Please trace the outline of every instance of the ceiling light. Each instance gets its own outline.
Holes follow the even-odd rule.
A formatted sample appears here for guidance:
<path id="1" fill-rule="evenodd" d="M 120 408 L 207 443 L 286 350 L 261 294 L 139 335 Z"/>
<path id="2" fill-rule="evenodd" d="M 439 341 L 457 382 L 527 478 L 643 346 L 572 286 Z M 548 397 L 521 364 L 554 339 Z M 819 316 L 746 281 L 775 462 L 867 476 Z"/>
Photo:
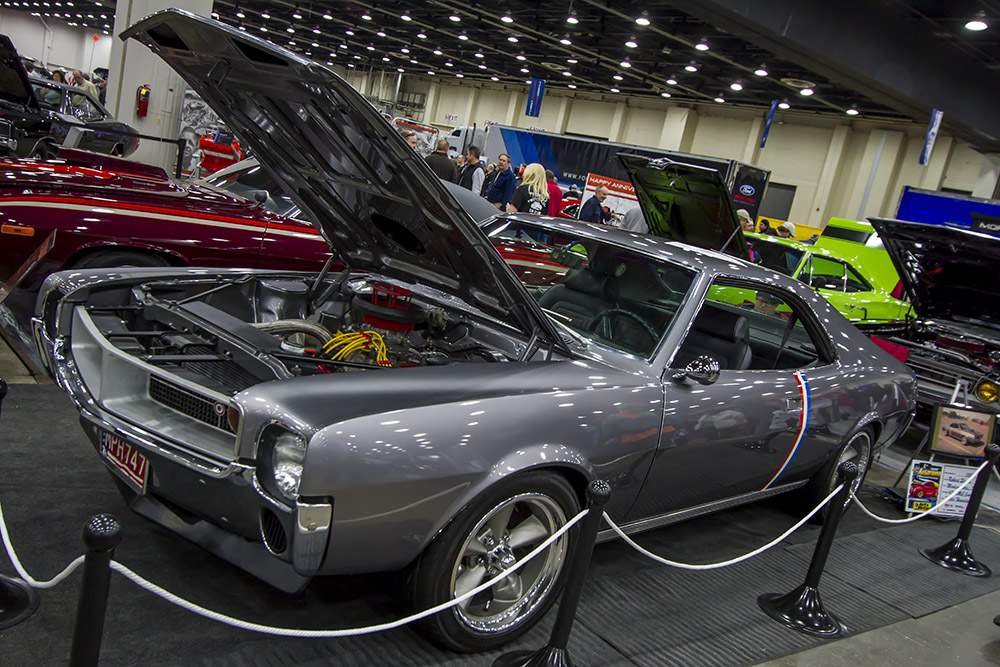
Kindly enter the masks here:
<path id="1" fill-rule="evenodd" d="M 398 72 L 403 72 L 405 71 L 404 68 L 400 68 L 402 67 L 398 68 L 397 69 Z"/>
<path id="2" fill-rule="evenodd" d="M 514 36 L 510 36 L 507 38 L 509 42 L 516 43 L 518 42 L 518 38 Z"/>
<path id="3" fill-rule="evenodd" d="M 810 96 L 814 94 L 814 90 L 810 88 L 804 88 L 799 91 L 800 95 L 806 96 Z"/>
<path id="4" fill-rule="evenodd" d="M 693 47 L 697 50 L 702 51 L 706 51 L 710 50 L 708 44 L 703 41 L 698 43 Z"/>
<path id="5" fill-rule="evenodd" d="M 286 32 L 293 33 L 295 32 L 294 28 L 290 26 L 287 29 L 286 27 Z"/>
<path id="6" fill-rule="evenodd" d="M 562 74 L 564 76 L 568 76 L 566 77 L 572 76 L 572 72 L 568 71 L 563 71 Z"/>
<path id="7" fill-rule="evenodd" d="M 574 58 L 571 58 L 566 61 L 570 64 L 577 64 L 578 62 L 578 60 Z"/>
<path id="8" fill-rule="evenodd" d="M 400 52 L 406 54 L 410 53 L 410 49 L 404 47 L 400 49 Z"/>
<path id="9" fill-rule="evenodd" d="M 614 93 L 618 93 L 621 91 L 617 88 L 612 87 L 610 90 L 610 92 Z"/>
<path id="10" fill-rule="evenodd" d="M 405 14 L 402 14 L 400 17 L 401 20 L 406 21 L 412 21 L 412 19 L 409 15 Z"/>
<path id="11" fill-rule="evenodd" d="M 778 107 L 781 109 L 786 110 L 790 108 L 790 104 L 786 101 L 783 101 L 778 104 Z"/>
<path id="12" fill-rule="evenodd" d="M 456 37 L 460 40 L 463 41 L 469 40 L 468 39 L 467 35 L 461 34 Z"/>
<path id="13" fill-rule="evenodd" d="M 375 47 L 369 44 L 369 45 L 366 46 L 366 49 L 370 51 L 374 51 L 375 49 Z"/>
<path id="14" fill-rule="evenodd" d="M 570 24 L 575 25 L 579 23 L 579 20 L 575 11 L 571 9 L 565 21 Z"/>
<path id="15" fill-rule="evenodd" d="M 726 100 L 722 97 L 720 96 L 718 96 L 714 98 L 714 101 L 718 103 L 725 103 Z"/>
<path id="16" fill-rule="evenodd" d="M 520 61 L 525 61 L 526 59 L 526 57 L 522 54 L 524 53 L 520 53 L 514 57 Z"/>
<path id="17" fill-rule="evenodd" d="M 347 49 L 348 48 L 346 44 L 341 44 L 340 43 L 339 48 L 343 49 Z"/>
<path id="18" fill-rule="evenodd" d="M 324 14 L 322 17 L 323 19 L 328 20 L 332 20 L 333 18 L 333 16 L 329 14 Z"/>
<path id="19" fill-rule="evenodd" d="M 975 14 L 973 18 L 966 23 L 964 27 L 968 30 L 973 31 L 981 31 L 985 30 L 989 27 L 987 22 L 985 20 L 985 12 L 982 9 Z"/>
<path id="20" fill-rule="evenodd" d="M 500 20 L 505 23 L 514 23 L 514 19 L 506 13 L 500 17 Z"/>
<path id="21" fill-rule="evenodd" d="M 464 78 L 464 75 L 461 73 L 457 73 L 454 75 L 458 78 Z"/>
<path id="22" fill-rule="evenodd" d="M 744 90 L 742 84 L 738 82 L 735 82 L 730 85 L 731 90 L 738 91 Z"/>
<path id="23" fill-rule="evenodd" d="M 632 36 L 629 40 L 625 42 L 625 46 L 628 48 L 637 48 L 638 46 L 634 36 Z"/>
<path id="24" fill-rule="evenodd" d="M 386 33 L 382 31 L 378 31 L 376 34 L 380 37 L 386 37 Z"/>
<path id="25" fill-rule="evenodd" d="M 480 69 L 487 69 L 487 66 L 483 64 L 479 64 L 478 67 Z"/>
<path id="26" fill-rule="evenodd" d="M 531 85 L 532 84 L 532 80 L 530 79 L 526 80 L 525 79 L 525 84 Z"/>
<path id="27" fill-rule="evenodd" d="M 574 84 L 570 84 L 567 86 L 571 89 L 575 89 L 578 87 Z"/>
<path id="28" fill-rule="evenodd" d="M 561 44 L 566 45 L 571 45 L 573 43 L 570 39 L 568 34 L 559 40 Z"/>
<path id="29" fill-rule="evenodd" d="M 354 36 L 355 34 L 355 32 L 349 29 L 345 31 L 345 35 L 346 34 L 350 36 Z"/>
<path id="30" fill-rule="evenodd" d="M 859 110 L 853 107 L 848 109 L 845 112 L 846 114 L 851 116 L 855 116 L 860 114 Z"/>
<path id="31" fill-rule="evenodd" d="M 616 74 L 614 76 L 613 74 L 613 79 L 617 81 L 621 81 L 623 80 L 623 76 Z"/>
<path id="32" fill-rule="evenodd" d="M 633 65 L 627 60 L 623 60 L 620 64 L 621 67 L 625 68 L 629 68 Z"/>
<path id="33" fill-rule="evenodd" d="M 671 78 L 669 79 L 667 79 L 666 82 L 669 85 L 677 85 L 677 81 L 675 79 Z"/>
<path id="34" fill-rule="evenodd" d="M 644 10 L 640 15 L 640 16 L 635 19 L 635 23 L 641 26 L 646 26 L 650 25 L 650 21 L 648 17 L 648 13 Z"/>
<path id="35" fill-rule="evenodd" d="M 761 65 L 758 69 L 755 70 L 754 74 L 760 77 L 764 77 L 768 76 L 768 72 L 765 65 Z"/>
<path id="36" fill-rule="evenodd" d="M 492 81 L 499 81 L 499 78 L 495 76 L 492 76 L 490 77 Z"/>
<path id="37" fill-rule="evenodd" d="M 382 59 L 383 62 L 389 62 L 390 60 L 390 58 L 383 56 Z"/>
<path id="38" fill-rule="evenodd" d="M 433 51 L 434 55 L 439 55 L 437 56 L 443 55 L 443 52 L 441 51 L 442 50 L 436 49 Z"/>
<path id="39" fill-rule="evenodd" d="M 478 52 L 474 54 L 476 58 L 484 58 L 484 54 L 480 53 L 482 52 Z"/>
<path id="40" fill-rule="evenodd" d="M 245 14 L 239 9 L 237 9 L 236 16 L 238 18 L 245 18 Z"/>
<path id="41" fill-rule="evenodd" d="M 410 59 L 410 62 L 413 64 L 418 64 L 418 60 L 414 59 Z"/>
<path id="42" fill-rule="evenodd" d="M 461 21 L 461 17 L 455 14 L 449 15 L 449 19 L 454 22 L 459 22 Z"/>
<path id="43" fill-rule="evenodd" d="M 365 13 L 361 15 L 361 19 L 368 21 L 371 21 L 372 19 L 371 15 Z M 296 16 L 296 18 L 300 18 L 302 17 Z"/>
<path id="44" fill-rule="evenodd" d="M 260 26 L 260 31 L 265 32 L 269 31 L 268 30 L 265 26 Z"/>
<path id="45" fill-rule="evenodd" d="M 428 70 L 427 73 L 429 75 L 434 75 L 435 73 L 434 71 L 430 70 Z"/>
<path id="46" fill-rule="evenodd" d="M 427 39 L 427 35 L 423 33 L 418 33 L 416 36 L 420 39 Z"/>
<path id="47" fill-rule="evenodd" d="M 670 96 L 672 95 L 668 92 L 664 91 L 659 94 L 663 97 L 666 98 L 672 97 Z"/>
<path id="48" fill-rule="evenodd" d="M 261 18 L 264 19 L 269 19 L 271 18 L 270 15 L 265 12 L 263 13 L 261 13 Z"/>
<path id="49" fill-rule="evenodd" d="M 698 71 L 698 67 L 692 62 L 687 65 L 686 65 L 684 69 L 689 72 L 696 72 Z"/>
<path id="50" fill-rule="evenodd" d="M 297 5 L 293 13 L 292 17 L 300 21 L 303 17 L 300 13 L 298 8 Z"/>
<path id="51" fill-rule="evenodd" d="M 519 70 L 523 73 L 529 73 L 529 69 L 527 68 L 522 68 Z"/>
<path id="52" fill-rule="evenodd" d="M 453 63 L 451 62 L 444 62 L 445 66 L 449 67 L 453 67 Z"/>
<path id="53" fill-rule="evenodd" d="M 321 34 L 321 30 L 317 28 L 315 28 L 311 31 L 315 34 Z"/>

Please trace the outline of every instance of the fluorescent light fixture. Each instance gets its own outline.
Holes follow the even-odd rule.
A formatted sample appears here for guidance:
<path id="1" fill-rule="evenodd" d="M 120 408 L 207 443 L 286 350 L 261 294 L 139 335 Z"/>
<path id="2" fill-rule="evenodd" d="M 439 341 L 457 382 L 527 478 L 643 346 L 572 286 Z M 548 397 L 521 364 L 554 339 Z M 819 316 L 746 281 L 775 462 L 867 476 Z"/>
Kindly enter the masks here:
<path id="1" fill-rule="evenodd" d="M 664 91 L 659 94 L 663 97 L 666 98 L 672 97 L 670 96 L 672 95 L 668 92 Z"/>
<path id="2" fill-rule="evenodd" d="M 813 89 L 809 88 L 805 88 L 799 91 L 800 95 L 806 96 L 810 96 L 814 94 L 814 93 Z"/>
<path id="3" fill-rule="evenodd" d="M 449 15 L 449 19 L 454 22 L 459 22 L 461 21 L 461 17 L 456 14 Z"/>
<path id="4" fill-rule="evenodd" d="M 508 14 L 504 14 L 504 15 L 500 17 L 500 20 L 505 23 L 513 23 L 514 19 Z"/>
<path id="5" fill-rule="evenodd" d="M 700 43 L 695 44 L 694 48 L 699 51 L 708 51 L 709 47 L 707 43 L 703 42 L 698 42 Z"/>
<path id="6" fill-rule="evenodd" d="M 735 82 L 730 85 L 731 90 L 738 91 L 744 90 L 742 84 L 738 82 Z"/>
<path id="7" fill-rule="evenodd" d="M 667 79 L 666 82 L 669 85 L 677 85 L 677 81 L 675 79 L 671 78 L 669 79 Z"/>
<path id="8" fill-rule="evenodd" d="M 637 48 L 638 46 L 637 42 L 636 42 L 634 36 L 624 43 L 627 48 Z"/>
<path id="9" fill-rule="evenodd" d="M 760 68 L 756 69 L 754 73 L 755 75 L 760 77 L 764 77 L 768 76 L 768 72 L 762 65 Z"/>
<path id="10" fill-rule="evenodd" d="M 985 12 L 981 10 L 975 13 L 973 18 L 966 23 L 964 27 L 968 30 L 973 31 L 981 31 L 985 30 L 989 27 L 987 22 L 985 20 Z"/>
<path id="11" fill-rule="evenodd" d="M 722 97 L 720 96 L 718 96 L 714 98 L 714 101 L 718 103 L 725 103 L 726 100 Z"/>
<path id="12" fill-rule="evenodd" d="M 785 110 L 789 109 L 790 105 L 787 101 L 783 101 L 778 104 L 778 108 Z"/>
<path id="13" fill-rule="evenodd" d="M 691 64 L 686 65 L 684 69 L 689 72 L 698 72 L 698 67 L 693 63 L 689 63 Z"/>
<path id="14" fill-rule="evenodd" d="M 610 92 L 614 93 L 618 93 L 621 91 L 617 88 L 613 87 L 610 90 Z"/>
<path id="15" fill-rule="evenodd" d="M 650 25 L 650 21 L 648 17 L 648 13 L 644 10 L 640 15 L 640 16 L 635 19 L 635 23 L 641 26 L 646 26 Z"/>
<path id="16" fill-rule="evenodd" d="M 846 114 L 852 116 L 856 116 L 860 114 L 859 110 L 853 107 L 848 109 L 845 112 Z"/>

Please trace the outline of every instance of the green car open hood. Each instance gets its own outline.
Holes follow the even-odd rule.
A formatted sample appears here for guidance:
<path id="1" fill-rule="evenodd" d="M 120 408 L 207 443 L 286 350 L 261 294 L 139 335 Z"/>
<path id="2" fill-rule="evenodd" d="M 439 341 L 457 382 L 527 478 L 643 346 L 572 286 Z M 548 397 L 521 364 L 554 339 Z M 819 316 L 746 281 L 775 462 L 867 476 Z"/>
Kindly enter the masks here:
<path id="1" fill-rule="evenodd" d="M 636 155 L 618 155 L 630 176 L 651 234 L 702 248 L 714 250 L 749 260 L 747 246 L 731 203 L 731 195 L 717 170 L 676 162 L 668 158 L 652 158 Z"/>

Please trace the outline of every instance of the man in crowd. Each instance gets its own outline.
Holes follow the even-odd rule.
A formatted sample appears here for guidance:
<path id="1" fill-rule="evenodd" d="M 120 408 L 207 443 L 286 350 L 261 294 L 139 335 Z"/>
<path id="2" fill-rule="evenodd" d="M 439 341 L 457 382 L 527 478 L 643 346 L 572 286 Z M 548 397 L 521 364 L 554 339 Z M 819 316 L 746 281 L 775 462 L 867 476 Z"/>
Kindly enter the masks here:
<path id="1" fill-rule="evenodd" d="M 441 139 L 437 143 L 435 152 L 425 158 L 427 163 L 438 177 L 456 184 L 458 180 L 457 168 L 455 164 L 448 156 L 449 142 L 445 139 Z"/>
<path id="2" fill-rule="evenodd" d="M 489 202 L 502 211 L 506 210 L 506 206 L 510 201 L 514 193 L 516 185 L 514 175 L 510 168 L 510 155 L 503 153 L 498 158 L 498 166 L 496 171 L 497 175 L 489 187 L 486 197 Z"/>
<path id="3" fill-rule="evenodd" d="M 474 145 L 470 145 L 467 150 L 465 157 L 466 165 L 459 178 L 458 184 L 478 194 L 482 191 L 482 187 L 485 179 L 485 173 L 484 166 L 480 159 L 480 149 Z"/>
<path id="4" fill-rule="evenodd" d="M 557 216 L 561 209 L 563 194 L 557 183 L 555 175 L 552 170 L 546 170 L 545 174 L 547 182 L 547 187 L 549 195 L 548 212 L 548 216 Z"/>
<path id="5" fill-rule="evenodd" d="M 85 77 L 81 71 L 77 69 L 72 72 L 72 85 L 84 89 L 96 98 L 99 96 L 96 87 Z"/>
<path id="6" fill-rule="evenodd" d="M 769 223 L 766 218 L 762 218 L 760 222 L 759 228 L 759 232 L 766 235 L 777 236 L 775 229 L 771 228 Z"/>
<path id="7" fill-rule="evenodd" d="M 745 232 L 753 232 L 755 227 L 754 222 L 749 213 L 746 209 L 741 208 L 736 211 L 737 216 L 742 229 Z"/>
<path id="8" fill-rule="evenodd" d="M 609 192 L 608 188 L 602 185 L 597 188 L 593 197 L 587 200 L 581 207 L 578 219 L 582 221 L 607 224 L 612 218 L 617 221 L 621 221 L 621 217 L 616 213 L 604 210 L 602 204 L 607 199 Z"/>
<path id="9" fill-rule="evenodd" d="M 635 206 L 627 211 L 622 218 L 621 228 L 643 234 L 649 234 L 649 227 L 640 206 Z"/>
<path id="10" fill-rule="evenodd" d="M 785 222 L 777 227 L 777 235 L 781 238 L 790 238 L 794 237 L 796 233 L 796 229 L 794 223 L 790 222 Z"/>
<path id="11" fill-rule="evenodd" d="M 418 138 L 415 132 L 407 129 L 400 130 L 400 134 L 403 138 L 410 146 L 416 152 L 418 145 Z"/>

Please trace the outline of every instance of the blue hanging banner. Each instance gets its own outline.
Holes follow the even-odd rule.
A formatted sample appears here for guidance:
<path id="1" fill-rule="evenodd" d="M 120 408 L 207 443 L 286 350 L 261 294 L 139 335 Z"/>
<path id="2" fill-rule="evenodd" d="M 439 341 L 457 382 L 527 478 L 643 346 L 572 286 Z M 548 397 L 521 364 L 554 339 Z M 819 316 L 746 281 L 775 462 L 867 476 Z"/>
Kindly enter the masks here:
<path id="1" fill-rule="evenodd" d="M 545 80 L 537 78 L 532 78 L 529 88 L 527 104 L 525 115 L 531 117 L 538 117 L 540 112 L 540 108 L 545 86 Z"/>
<path id="2" fill-rule="evenodd" d="M 923 148 L 919 158 L 919 165 L 926 165 L 929 161 L 937 135 L 939 131 L 943 116 L 943 112 L 934 108 L 932 112 Z"/>
<path id="3" fill-rule="evenodd" d="M 774 116 L 779 100 L 773 98 L 766 121 L 761 141 L 760 148 L 764 148 L 767 140 Z"/>

